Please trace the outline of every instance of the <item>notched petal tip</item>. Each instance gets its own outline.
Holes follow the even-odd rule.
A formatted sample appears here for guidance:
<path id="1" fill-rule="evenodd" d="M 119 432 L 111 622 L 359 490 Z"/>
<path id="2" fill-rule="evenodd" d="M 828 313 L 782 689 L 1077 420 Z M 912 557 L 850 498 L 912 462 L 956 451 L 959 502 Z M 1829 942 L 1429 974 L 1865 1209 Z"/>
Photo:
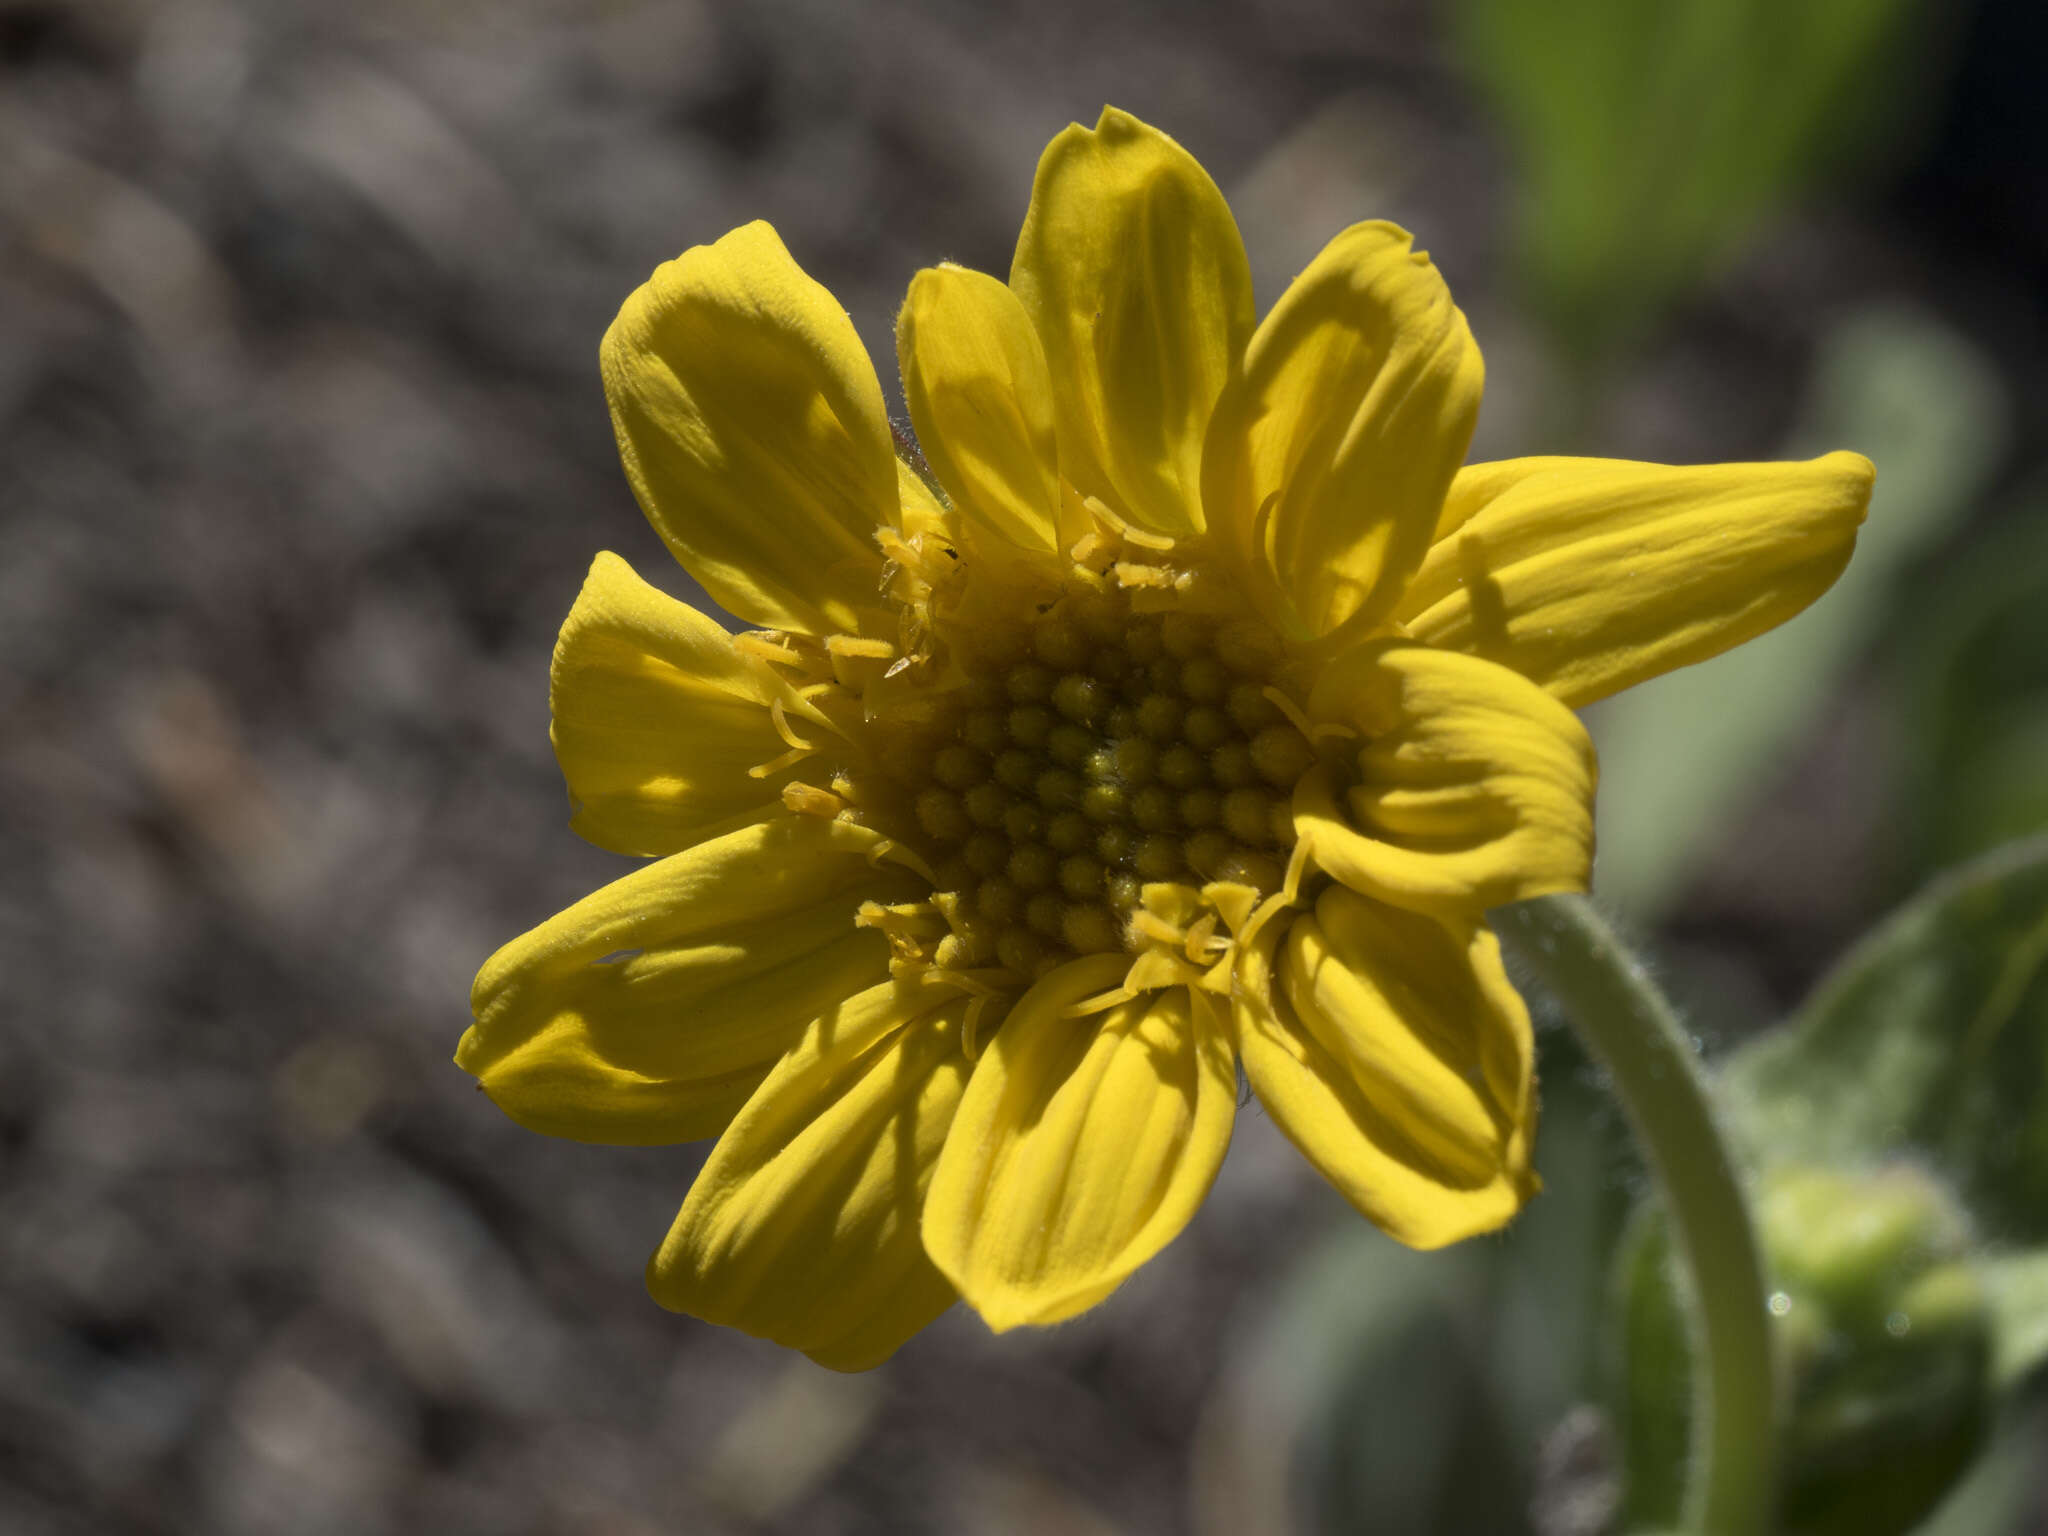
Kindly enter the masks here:
<path id="1" fill-rule="evenodd" d="M 1082 495 L 1095 498 L 1121 521 L 1153 534 L 1177 539 L 1202 531 L 1200 446 L 1219 393 L 1241 357 L 1254 317 L 1249 267 L 1238 231 L 1220 191 L 1194 158 L 1171 138 L 1128 114 L 1106 107 L 1093 130 L 1074 123 L 1055 136 L 1042 155 L 1009 277 L 1044 346 L 1054 388 L 1061 472 Z"/>
<path id="2" fill-rule="evenodd" d="M 757 662 L 739 654 L 717 621 L 644 582 L 625 561 L 608 551 L 597 556 L 559 635 L 550 670 L 551 738 L 572 803 L 572 828 L 598 846 L 637 856 L 661 856 L 775 813 L 786 773 L 761 777 L 751 771 L 785 753 L 770 706 L 791 703 L 786 689 Z"/>

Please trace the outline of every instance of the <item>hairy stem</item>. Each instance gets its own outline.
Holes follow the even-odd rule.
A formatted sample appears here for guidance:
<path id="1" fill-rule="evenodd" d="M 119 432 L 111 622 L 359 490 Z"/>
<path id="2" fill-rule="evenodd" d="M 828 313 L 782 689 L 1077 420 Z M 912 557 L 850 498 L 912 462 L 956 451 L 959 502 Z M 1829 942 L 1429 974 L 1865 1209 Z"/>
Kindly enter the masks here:
<path id="1" fill-rule="evenodd" d="M 1753 1536 L 1769 1528 L 1774 1490 L 1775 1391 L 1760 1253 L 1732 1159 L 1716 1122 L 1694 1050 L 1672 1007 L 1590 901 L 1581 895 L 1557 895 L 1525 901 L 1489 914 L 1495 929 L 1562 1004 L 1591 1054 L 1606 1070 L 1660 1189 L 1687 1273 L 1694 1356 L 1693 1456 L 1686 1483 L 1685 1528 L 1702 1536 Z"/>

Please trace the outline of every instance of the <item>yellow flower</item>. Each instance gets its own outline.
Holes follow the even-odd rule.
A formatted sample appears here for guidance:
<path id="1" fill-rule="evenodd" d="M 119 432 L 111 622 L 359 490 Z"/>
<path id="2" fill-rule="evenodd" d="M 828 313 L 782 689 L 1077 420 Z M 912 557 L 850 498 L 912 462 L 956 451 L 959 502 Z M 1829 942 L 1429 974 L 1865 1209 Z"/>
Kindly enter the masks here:
<path id="1" fill-rule="evenodd" d="M 1848 561 L 1873 478 L 1864 458 L 1693 468 L 1549 457 L 1461 467 L 1481 395 L 1481 359 L 1437 271 L 1397 227 L 1366 222 L 1338 234 L 1256 326 L 1243 245 L 1214 183 L 1173 140 L 1115 110 L 1057 136 L 1042 159 L 1008 283 L 949 264 L 918 273 L 897 322 L 902 386 L 923 457 L 893 439 L 880 383 L 845 313 L 758 222 L 667 263 L 628 302 L 602 345 L 603 375 L 628 476 L 652 525 L 717 603 L 760 629 L 735 635 L 600 554 L 562 632 L 552 672 L 553 738 L 584 837 L 653 861 L 512 942 L 482 968 L 458 1060 L 520 1124 L 589 1141 L 641 1144 L 720 1138 L 647 1272 L 657 1301 L 856 1370 L 884 1359 L 961 1295 L 994 1328 L 1058 1322 L 1099 1302 L 1188 1223 L 1225 1156 L 1243 1074 L 1275 1123 L 1359 1210 L 1402 1242 L 1428 1248 L 1501 1226 L 1534 1190 L 1531 1028 L 1483 916 L 1489 907 L 1588 883 L 1595 757 L 1572 708 L 1750 638 L 1813 601 Z"/>

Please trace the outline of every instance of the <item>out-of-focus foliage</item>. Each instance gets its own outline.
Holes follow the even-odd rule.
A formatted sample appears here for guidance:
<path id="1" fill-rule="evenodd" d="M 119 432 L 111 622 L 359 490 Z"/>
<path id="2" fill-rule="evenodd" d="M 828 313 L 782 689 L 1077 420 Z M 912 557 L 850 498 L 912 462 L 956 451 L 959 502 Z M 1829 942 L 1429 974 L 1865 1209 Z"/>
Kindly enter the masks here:
<path id="1" fill-rule="evenodd" d="M 1669 4 L 1627 0 L 1464 0 L 1457 13 L 1462 50 L 1521 158 L 1524 257 L 1537 303 L 1570 348 L 1597 355 L 1635 338 L 1660 307 L 1701 277 L 1794 192 L 1905 117 L 1915 72 L 1896 68 L 1918 7 L 1912 0 L 1719 0 L 1715 3 Z"/>
<path id="2" fill-rule="evenodd" d="M 1760 1160 L 1856 1168 L 1902 1157 L 1924 1160 L 1956 1186 L 1991 1238 L 2012 1243 L 2048 1240 L 2048 839 L 2034 839 L 1998 851 L 1938 881 L 1870 934 L 1828 978 L 1786 1029 L 1756 1042 L 1731 1060 L 1722 1078 L 1737 1134 Z"/>
<path id="3" fill-rule="evenodd" d="M 1790 1444 L 1793 1498 L 1805 1480 L 1810 1510 L 1862 1520 L 1839 1529 L 1875 1532 L 1877 1515 L 1850 1495 L 1885 1476 L 1933 1485 L 1943 1464 L 1957 1471 L 1975 1425 L 1966 1403 L 1971 1391 L 2014 1393 L 2048 1360 L 2048 1186 L 2048 837 L 2001 848 L 1934 884 L 1865 938 L 1786 1028 L 1756 1042 L 1729 1061 L 1721 1082 L 1734 1130 L 1764 1172 L 1763 1232 L 1781 1271 L 1790 1306 L 1785 1337 L 1799 1383 L 1840 1375 L 1831 1397 L 1806 1398 Z M 1980 1524 L 1936 1521 L 1942 1530 L 1999 1530 L 2025 1479 L 1997 1476 L 2002 1449 L 1987 1472 L 1957 1493 Z M 1897 1439 L 1844 1462 L 1839 1489 L 1827 1481 L 1828 1452 L 1813 1437 L 1886 1423 Z M 1822 1316 L 1850 1318 L 1853 1330 L 1816 1352 L 1803 1323 L 1804 1291 L 1849 1297 Z M 1948 1210 L 1940 1181 L 1950 1181 L 1971 1214 L 1975 1241 L 1997 1245 L 1963 1263 L 1963 1219 Z M 1911 1502 L 1907 1488 L 1884 1507 Z"/>
<path id="4" fill-rule="evenodd" d="M 1812 1536 L 1879 1536 L 1908 1530 L 1957 1485 L 1993 1417 L 1998 1395 L 2019 1387 L 2048 1356 L 2048 1249 L 1986 1250 L 1982 1243 L 2040 1244 L 2048 1229 L 2048 838 L 2003 848 L 1935 884 L 1871 933 L 1787 1025 L 1738 1052 L 1720 1073 L 1721 1098 L 1739 1142 L 1757 1170 L 1756 1211 L 1772 1287 L 1777 1346 L 1790 1389 L 1784 1452 L 1783 1529 Z M 1649 1207 L 1635 1221 L 1615 1263 L 1619 1366 L 1610 1392 L 1622 1430 L 1630 1518 L 1655 1523 L 1676 1515 L 1685 1449 L 1690 1365 L 1663 1219 Z M 1992 1482 L 1961 1494 L 1985 1509 L 1979 1530 L 2001 1529 Z"/>
<path id="5" fill-rule="evenodd" d="M 1826 339 L 1816 365 L 1805 417 L 1785 454 L 1798 457 L 1848 443 L 1868 450 L 1879 471 L 1871 509 L 1849 568 L 1824 599 L 1791 623 L 1714 660 L 1628 691 L 1604 705 L 1594 724 L 1602 761 L 1597 887 L 1602 897 L 1639 920 L 1658 915 L 1680 891 L 1703 853 L 1808 730 L 1853 664 L 1916 603 L 1905 578 L 1924 552 L 1960 524 L 2004 448 L 2006 404 L 1995 370 L 1967 340 L 1931 315 L 1887 309 L 1853 315 Z M 2048 607 L 2036 607 L 2036 677 L 2048 680 Z M 2048 709 L 2034 717 L 2036 747 L 2048 744 Z M 1992 635 L 1965 635 L 1959 623 L 1951 634 L 1956 649 Z M 2048 798 L 2048 777 L 2036 772 L 2029 786 Z M 1950 751 L 1973 752 L 1967 740 L 1947 736 Z M 1951 786 L 1923 785 L 1949 800 Z"/>
<path id="6" fill-rule="evenodd" d="M 1561 1070 L 1547 1089 L 1539 1164 L 1547 1190 L 1503 1237 L 1432 1253 L 1415 1253 L 1354 1222 L 1341 1219 L 1236 1332 L 1196 1448 L 1195 1507 L 1202 1536 L 1257 1530 L 1389 1536 L 1539 1536 L 1604 1530 L 1617 1495 L 1603 1419 L 1573 1406 L 1587 1401 L 1602 1318 L 1604 1265 L 1625 1206 L 1625 1192 L 1611 1180 L 1614 1128 L 1590 1082 Z M 1560 1035 L 1545 1038 L 1569 1059 L 1572 1044 Z"/>
<path id="7" fill-rule="evenodd" d="M 1894 655 L 1903 680 L 1901 741 L 1905 755 L 1901 800 L 1920 865 L 1935 867 L 2048 828 L 2048 485 L 2037 485 L 2015 499 L 2007 514 L 1921 588 L 1917 602 L 1900 606 Z"/>
<path id="8" fill-rule="evenodd" d="M 1758 1223 L 1772 1285 L 1775 1344 L 1787 1385 L 1780 1528 L 1788 1536 L 1900 1536 L 1946 1494 L 1979 1446 L 1989 1414 L 1990 1325 L 1983 1282 L 1968 1258 L 1969 1222 L 1946 1189 L 1919 1169 L 1899 1164 L 1870 1174 L 1807 1166 L 1780 1167 L 1764 1175 L 1758 1193 Z M 1623 1336 L 1618 1394 L 1630 1517 L 1639 1524 L 1676 1520 L 1686 1453 L 1690 1366 L 1665 1224 L 1655 1208 L 1645 1208 L 1619 1258 L 1616 1277 Z"/>

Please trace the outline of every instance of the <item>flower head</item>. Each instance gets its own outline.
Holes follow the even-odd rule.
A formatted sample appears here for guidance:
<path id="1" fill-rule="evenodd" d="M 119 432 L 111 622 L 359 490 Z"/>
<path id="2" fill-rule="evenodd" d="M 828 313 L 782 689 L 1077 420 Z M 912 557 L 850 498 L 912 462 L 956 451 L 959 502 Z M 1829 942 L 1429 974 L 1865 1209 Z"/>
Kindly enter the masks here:
<path id="1" fill-rule="evenodd" d="M 564 627 L 553 665 L 554 741 L 585 837 L 653 861 L 500 950 L 479 974 L 459 1060 L 515 1120 L 550 1133 L 623 1144 L 720 1138 L 647 1273 L 656 1300 L 855 1369 L 879 1362 L 961 1295 L 995 1328 L 1056 1322 L 1099 1302 L 1186 1225 L 1220 1167 L 1236 1111 L 1238 1066 L 1278 1126 L 1357 1208 L 1401 1241 L 1428 1248 L 1501 1226 L 1534 1190 L 1531 1028 L 1483 916 L 1489 906 L 1587 885 L 1595 757 L 1572 707 L 1747 639 L 1811 602 L 1847 562 L 1872 481 L 1865 459 L 1691 468 L 1551 457 L 1461 467 L 1481 395 L 1481 358 L 1437 271 L 1397 227 L 1367 222 L 1338 234 L 1257 324 L 1240 236 L 1215 185 L 1177 143 L 1114 109 L 1046 149 L 1008 282 L 948 264 L 917 274 L 898 320 L 899 370 L 917 447 L 893 437 L 877 376 L 844 312 L 760 223 L 683 253 L 630 299 L 603 343 L 603 372 L 627 474 L 652 524 L 716 602 L 758 629 L 734 635 L 601 554 Z"/>

